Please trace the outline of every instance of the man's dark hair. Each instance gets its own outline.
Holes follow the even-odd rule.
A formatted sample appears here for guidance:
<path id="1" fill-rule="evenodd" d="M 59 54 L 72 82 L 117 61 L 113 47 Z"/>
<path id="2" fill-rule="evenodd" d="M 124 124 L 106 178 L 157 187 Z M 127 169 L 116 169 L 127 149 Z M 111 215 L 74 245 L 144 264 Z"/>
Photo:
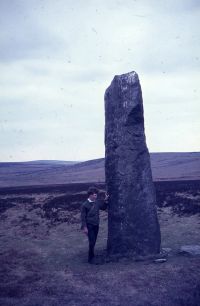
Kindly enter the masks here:
<path id="1" fill-rule="evenodd" d="M 88 197 L 93 194 L 98 194 L 99 192 L 99 190 L 95 187 L 91 187 L 89 188 L 87 193 Z"/>

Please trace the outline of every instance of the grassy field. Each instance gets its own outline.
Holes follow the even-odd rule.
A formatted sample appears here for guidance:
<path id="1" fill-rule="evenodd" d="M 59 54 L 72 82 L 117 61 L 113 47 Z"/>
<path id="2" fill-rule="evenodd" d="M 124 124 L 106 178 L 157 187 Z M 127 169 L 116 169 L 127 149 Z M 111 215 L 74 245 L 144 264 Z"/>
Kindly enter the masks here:
<path id="1" fill-rule="evenodd" d="M 190 182 L 156 183 L 158 212 L 162 236 L 162 248 L 172 248 L 166 262 L 161 264 L 155 263 L 152 258 L 136 262 L 134 258 L 120 258 L 113 261 L 104 261 L 107 237 L 107 212 L 101 212 L 101 224 L 96 249 L 96 254 L 101 264 L 97 265 L 88 265 L 87 260 L 87 238 L 80 230 L 80 204 L 86 196 L 87 184 L 80 184 L 45 187 L 0 189 L 1 215 L 0 231 L 1 243 L 0 258 L 1 262 L 0 269 L 0 305 L 25 306 L 48 305 L 52 306 L 61 305 L 142 305 L 167 305 L 189 305 L 198 306 L 200 301 L 200 258 L 184 256 L 179 254 L 179 248 L 183 245 L 200 244 L 200 221 L 199 217 L 200 209 L 200 186 L 199 181 Z M 103 191 L 105 185 L 100 183 L 99 188 Z"/>

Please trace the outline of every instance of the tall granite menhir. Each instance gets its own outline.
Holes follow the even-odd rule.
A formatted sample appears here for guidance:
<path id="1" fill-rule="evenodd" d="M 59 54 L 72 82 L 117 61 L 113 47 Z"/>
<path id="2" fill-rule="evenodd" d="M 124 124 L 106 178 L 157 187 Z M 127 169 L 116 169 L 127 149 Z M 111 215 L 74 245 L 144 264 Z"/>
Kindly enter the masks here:
<path id="1" fill-rule="evenodd" d="M 105 165 L 107 190 L 110 196 L 108 215 L 108 233 L 107 250 L 110 255 L 114 254 L 131 252 L 137 255 L 143 255 L 159 253 L 160 249 L 160 229 L 157 217 L 155 192 L 152 177 L 149 153 L 146 144 L 144 129 L 143 104 L 140 84 L 138 76 L 135 71 L 126 74 L 115 76 L 111 84 L 105 93 L 105 145 L 106 149 L 105 154 Z"/>

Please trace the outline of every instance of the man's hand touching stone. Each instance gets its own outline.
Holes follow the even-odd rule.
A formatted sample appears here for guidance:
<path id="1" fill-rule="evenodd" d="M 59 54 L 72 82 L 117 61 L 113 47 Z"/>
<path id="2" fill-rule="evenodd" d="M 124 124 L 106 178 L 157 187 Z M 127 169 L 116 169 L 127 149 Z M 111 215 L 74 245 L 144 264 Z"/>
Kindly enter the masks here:
<path id="1" fill-rule="evenodd" d="M 106 192 L 105 195 L 105 199 L 103 200 L 108 201 L 109 197 L 109 196 Z"/>

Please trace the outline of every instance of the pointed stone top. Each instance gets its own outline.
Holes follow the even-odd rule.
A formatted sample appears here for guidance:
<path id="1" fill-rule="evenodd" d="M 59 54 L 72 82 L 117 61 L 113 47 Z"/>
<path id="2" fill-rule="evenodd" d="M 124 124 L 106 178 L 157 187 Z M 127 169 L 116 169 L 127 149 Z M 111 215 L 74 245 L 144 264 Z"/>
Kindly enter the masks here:
<path id="1" fill-rule="evenodd" d="M 120 75 L 116 75 L 114 78 L 115 81 L 116 79 L 119 80 L 119 79 L 125 81 L 130 84 L 132 83 L 136 83 L 134 82 L 138 81 L 138 74 L 134 71 L 133 71 Z"/>
<path id="2" fill-rule="evenodd" d="M 133 85 L 139 83 L 139 79 L 138 74 L 134 71 L 132 71 L 127 73 L 119 75 L 115 75 L 109 87 L 106 89 L 105 96 L 106 98 L 106 96 L 110 90 L 116 86 L 116 85 L 122 87 L 127 87 L 127 85 Z"/>

